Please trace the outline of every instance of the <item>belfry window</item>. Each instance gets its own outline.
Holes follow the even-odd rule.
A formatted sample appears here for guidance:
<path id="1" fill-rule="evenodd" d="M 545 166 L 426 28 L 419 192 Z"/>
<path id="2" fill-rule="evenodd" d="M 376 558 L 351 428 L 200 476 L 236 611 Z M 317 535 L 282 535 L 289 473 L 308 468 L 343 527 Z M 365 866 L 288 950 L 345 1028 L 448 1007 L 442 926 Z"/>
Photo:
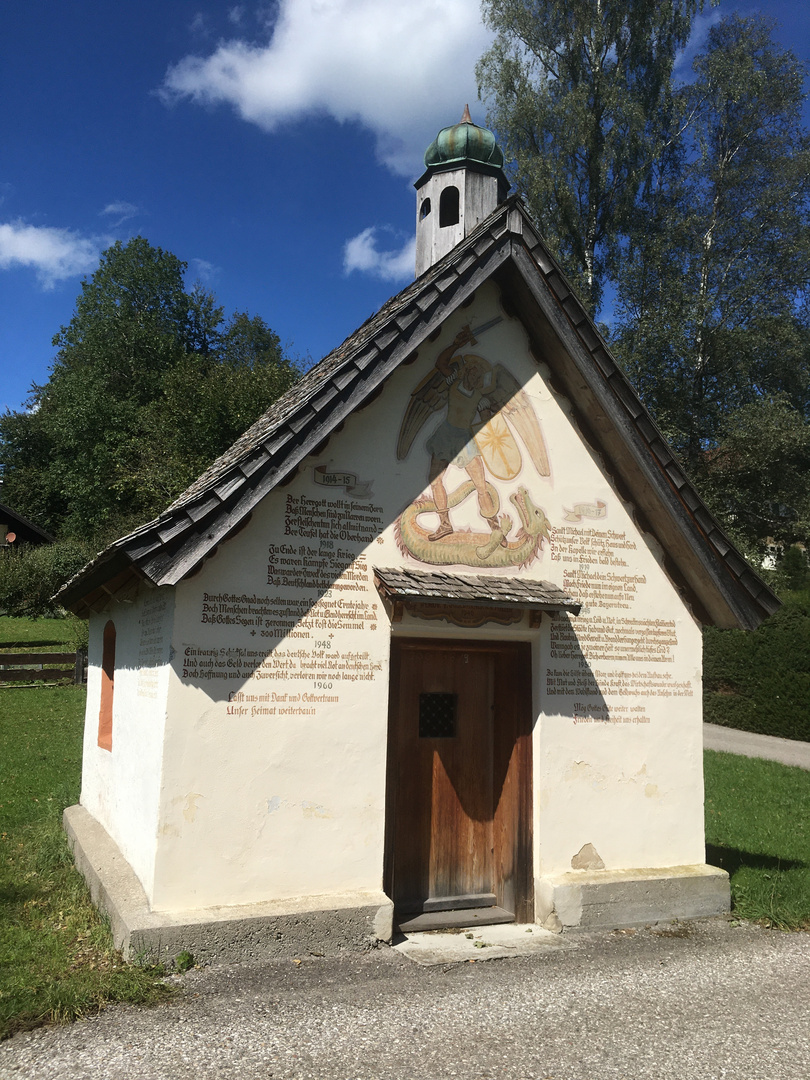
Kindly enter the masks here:
<path id="1" fill-rule="evenodd" d="M 439 213 L 439 223 L 442 228 L 458 224 L 459 220 L 459 209 L 460 205 L 458 188 L 454 186 L 450 186 L 441 191 Z"/>
<path id="2" fill-rule="evenodd" d="M 431 202 L 430 198 L 425 198 L 422 202 L 420 208 L 420 220 L 424 220 L 431 212 Z"/>

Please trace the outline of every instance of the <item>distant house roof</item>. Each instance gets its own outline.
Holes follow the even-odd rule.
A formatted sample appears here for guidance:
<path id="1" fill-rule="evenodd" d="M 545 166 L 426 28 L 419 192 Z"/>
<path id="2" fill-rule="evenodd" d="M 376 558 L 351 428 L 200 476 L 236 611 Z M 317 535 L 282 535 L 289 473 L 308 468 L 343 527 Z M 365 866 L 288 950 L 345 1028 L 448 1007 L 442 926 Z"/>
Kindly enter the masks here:
<path id="1" fill-rule="evenodd" d="M 37 544 L 54 543 L 54 537 L 28 520 L 22 515 L 14 511 L 4 503 L 0 502 L 0 526 L 5 526 L 7 532 L 11 532 L 16 534 L 15 544 L 21 542 Z M 0 530 L 0 544 L 4 544 L 4 538 L 6 533 Z"/>
<path id="2" fill-rule="evenodd" d="M 300 463 L 323 445 L 353 411 L 370 403 L 399 364 L 415 359 L 418 348 L 434 339 L 449 314 L 472 301 L 476 289 L 489 280 L 498 285 L 506 312 L 523 320 L 534 356 L 549 367 L 553 386 L 569 398 L 582 434 L 602 458 L 620 494 L 633 504 L 639 525 L 655 537 L 665 552 L 665 568 L 701 621 L 725 627 L 755 628 L 780 602 L 734 548 L 689 481 L 539 235 L 518 195 L 507 199 L 465 240 L 387 303 L 342 344 L 308 372 L 159 517 L 115 542 L 61 589 L 59 602 L 82 616 L 104 607 L 110 597 L 124 599 L 142 580 L 155 585 L 173 585 L 183 580 L 247 523 L 254 507 L 273 488 L 292 479 Z"/>

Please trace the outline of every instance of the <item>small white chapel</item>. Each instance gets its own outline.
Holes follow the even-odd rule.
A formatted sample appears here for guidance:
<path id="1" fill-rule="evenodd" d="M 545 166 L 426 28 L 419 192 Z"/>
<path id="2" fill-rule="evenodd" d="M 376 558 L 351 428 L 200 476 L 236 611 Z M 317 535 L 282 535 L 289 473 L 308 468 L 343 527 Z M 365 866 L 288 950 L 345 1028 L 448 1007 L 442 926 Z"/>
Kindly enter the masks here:
<path id="1" fill-rule="evenodd" d="M 416 279 L 312 369 L 160 516 L 112 544 L 62 589 L 60 602 L 91 624 L 81 800 L 64 814 L 75 856 L 124 951 L 214 959 L 361 948 L 411 930 L 518 922 L 560 932 L 710 916 L 729 909 L 728 875 L 706 863 L 703 814 L 702 627 L 755 628 L 779 603 L 719 528 L 621 370 L 517 196 L 510 196 L 498 143 L 465 112 L 460 122 L 437 133 L 416 186 Z"/>

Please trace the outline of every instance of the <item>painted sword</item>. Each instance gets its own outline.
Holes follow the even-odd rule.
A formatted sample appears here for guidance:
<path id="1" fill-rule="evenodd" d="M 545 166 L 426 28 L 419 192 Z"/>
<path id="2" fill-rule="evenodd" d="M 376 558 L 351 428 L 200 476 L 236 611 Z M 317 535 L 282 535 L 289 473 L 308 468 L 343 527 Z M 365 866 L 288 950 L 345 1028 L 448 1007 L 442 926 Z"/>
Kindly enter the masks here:
<path id="1" fill-rule="evenodd" d="M 498 316 L 485 323 L 471 329 L 470 332 L 474 338 L 478 338 L 482 334 L 503 321 L 503 317 Z"/>

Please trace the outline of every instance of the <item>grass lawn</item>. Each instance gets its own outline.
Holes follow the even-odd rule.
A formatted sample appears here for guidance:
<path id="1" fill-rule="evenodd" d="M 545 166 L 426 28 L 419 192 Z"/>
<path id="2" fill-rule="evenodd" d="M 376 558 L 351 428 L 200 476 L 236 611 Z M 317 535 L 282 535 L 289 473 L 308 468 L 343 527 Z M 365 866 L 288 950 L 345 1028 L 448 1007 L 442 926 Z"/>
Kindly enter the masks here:
<path id="1" fill-rule="evenodd" d="M 153 1002 L 168 993 L 160 980 L 161 972 L 123 963 L 113 946 L 108 928 L 92 906 L 82 878 L 74 868 L 61 827 L 61 810 L 78 800 L 85 690 L 82 686 L 44 686 L 32 687 L 0 687 L 0 926 L 0 1038 L 51 1020 L 68 1020 L 93 1011 L 112 1001 Z M 52 639 L 67 620 L 34 620 L 38 640 Z M 29 623 L 5 618 L 0 620 L 3 633 L 8 635 L 7 623 Z M 16 641 L 23 626 L 13 632 Z"/>
<path id="2" fill-rule="evenodd" d="M 706 751 L 704 757 L 707 861 L 727 870 L 730 874 L 733 909 L 738 916 L 784 929 L 810 929 L 810 771 L 759 759 L 750 759 L 732 754 Z"/>
<path id="3" fill-rule="evenodd" d="M 41 648 L 65 646 L 67 652 L 76 637 L 78 620 L 71 618 L 58 619 L 48 618 L 0 617 L 0 647 L 7 648 L 12 647 L 27 648 L 32 647 Z"/>
<path id="4" fill-rule="evenodd" d="M 0 664 L 4 652 L 68 653 L 87 646 L 87 622 L 72 616 L 61 618 L 42 618 L 10 617 L 0 615 Z"/>

